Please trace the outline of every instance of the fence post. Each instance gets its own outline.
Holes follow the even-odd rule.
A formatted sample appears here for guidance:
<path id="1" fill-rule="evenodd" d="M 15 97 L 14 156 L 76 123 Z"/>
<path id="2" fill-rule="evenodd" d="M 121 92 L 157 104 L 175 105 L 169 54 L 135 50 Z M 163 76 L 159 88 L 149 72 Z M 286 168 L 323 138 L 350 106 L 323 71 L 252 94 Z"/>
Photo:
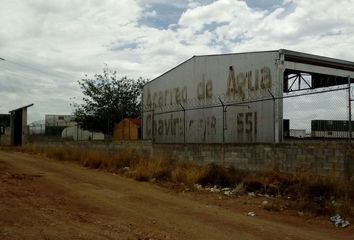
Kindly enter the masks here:
<path id="1" fill-rule="evenodd" d="M 353 100 L 351 97 L 351 79 L 349 75 L 348 77 L 348 109 L 349 107 L 348 115 L 349 113 L 348 119 L 348 121 L 349 119 L 348 124 L 349 140 L 350 144 L 352 143 L 352 118 L 351 113 L 352 115 L 351 110 L 351 103 Z"/>
<path id="2" fill-rule="evenodd" d="M 275 117 L 276 119 L 275 103 L 275 98 L 271 91 L 268 88 L 268 91 L 271 96 L 273 100 L 273 140 L 275 144 L 276 141 L 276 121 Z"/>
<path id="3" fill-rule="evenodd" d="M 221 151 L 222 157 L 221 155 L 222 165 L 224 165 L 225 155 L 225 149 L 224 145 L 225 141 L 225 121 L 226 109 L 225 105 L 221 99 L 219 96 L 218 98 L 222 106 L 222 147 Z"/>
<path id="4" fill-rule="evenodd" d="M 141 102 L 140 106 L 141 114 L 140 119 L 141 117 L 140 128 L 140 138 L 143 139 L 144 129 L 144 94 L 142 89 L 141 91 Z M 139 128 L 138 130 L 138 140 L 139 138 Z"/>
<path id="5" fill-rule="evenodd" d="M 110 123 L 109 125 L 109 119 L 107 115 L 107 134 L 109 137 L 110 131 L 109 132 L 109 127 Z"/>
<path id="6" fill-rule="evenodd" d="M 83 131 L 81 131 L 80 134 L 80 140 L 83 141 L 83 135 L 82 137 Z"/>
<path id="7" fill-rule="evenodd" d="M 347 186 L 347 190 L 345 194 L 345 200 L 348 201 L 348 194 L 350 187 L 352 169 L 351 168 L 353 164 L 351 163 L 352 159 L 352 154 L 351 156 L 352 148 L 352 118 L 351 113 L 352 115 L 351 107 L 351 103 L 353 100 L 351 97 L 351 79 L 349 74 L 348 79 L 348 127 L 348 132 L 349 134 L 348 139 L 349 143 L 347 147 L 346 154 L 346 156 L 344 164 L 345 178 Z"/>
<path id="8" fill-rule="evenodd" d="M 226 109 L 225 105 L 221 99 L 220 98 L 219 96 L 218 98 L 222 106 L 222 142 L 224 145 L 225 139 L 225 119 Z"/>
<path id="9" fill-rule="evenodd" d="M 155 113 L 154 115 L 155 112 L 153 108 L 152 113 L 152 121 L 151 125 L 152 129 L 152 143 L 155 143 L 155 131 L 154 126 L 155 128 L 154 124 L 155 126 L 154 122 L 154 119 L 155 115 L 154 117 Z"/>
<path id="10" fill-rule="evenodd" d="M 179 104 L 183 110 L 183 117 L 184 121 L 183 130 L 184 128 L 183 133 L 184 136 L 183 137 L 183 142 L 185 146 L 186 142 L 186 118 L 185 120 L 186 111 L 182 104 L 181 103 Z"/>

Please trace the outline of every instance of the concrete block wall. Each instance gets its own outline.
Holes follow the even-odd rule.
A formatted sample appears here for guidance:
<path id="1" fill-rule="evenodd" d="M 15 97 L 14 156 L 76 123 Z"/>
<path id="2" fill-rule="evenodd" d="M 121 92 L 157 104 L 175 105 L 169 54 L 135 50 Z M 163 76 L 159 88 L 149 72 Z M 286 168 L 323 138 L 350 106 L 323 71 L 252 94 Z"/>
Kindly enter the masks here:
<path id="1" fill-rule="evenodd" d="M 163 146 L 159 145 L 153 146 L 168 151 L 169 148 L 173 150 L 171 156 L 177 159 L 183 156 L 187 156 L 186 160 L 202 163 L 206 163 L 213 162 L 227 166 L 234 166 L 235 168 L 254 171 L 260 171 L 274 169 L 294 173 L 308 171 L 321 175 L 330 175 L 340 177 L 344 175 L 346 161 L 349 161 L 350 172 L 354 175 L 353 151 L 349 148 L 347 143 L 340 142 L 332 143 L 295 143 L 289 144 L 285 143 L 281 144 L 249 144 L 227 145 L 223 146 L 217 145 L 188 145 L 183 148 L 176 146 Z"/>
<path id="2" fill-rule="evenodd" d="M 5 130 L 4 135 L 3 133 L 0 137 L 0 146 L 9 146 L 11 143 L 11 135 L 10 137 L 11 132 L 10 127 L 6 127 Z"/>
<path id="3" fill-rule="evenodd" d="M 346 169 L 348 174 L 354 176 L 354 151 L 348 142 L 342 141 L 306 141 L 275 144 L 264 143 L 248 144 L 189 144 L 185 145 L 181 144 L 153 144 L 148 141 L 124 141 L 118 142 L 88 141 L 86 142 L 56 142 L 39 143 L 37 144 L 49 146 L 53 145 L 58 146 L 58 144 L 68 147 L 77 147 L 85 149 L 93 149 L 118 152 L 123 149 L 131 148 L 145 156 L 156 157 L 160 155 L 170 158 L 177 161 L 192 161 L 201 164 L 215 163 L 227 166 L 233 166 L 238 169 L 254 171 L 261 171 L 274 169 L 292 173 L 297 173 L 306 171 L 325 176 L 329 176 L 344 177 Z"/>

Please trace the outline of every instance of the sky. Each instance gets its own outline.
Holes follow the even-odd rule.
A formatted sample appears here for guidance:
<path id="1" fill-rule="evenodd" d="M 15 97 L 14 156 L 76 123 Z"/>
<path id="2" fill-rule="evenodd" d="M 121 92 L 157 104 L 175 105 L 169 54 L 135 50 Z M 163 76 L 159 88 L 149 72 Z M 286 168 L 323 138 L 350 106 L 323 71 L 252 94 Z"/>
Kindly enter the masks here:
<path id="1" fill-rule="evenodd" d="M 96 73 L 101 73 L 105 65 L 118 72 L 120 76 L 136 78 L 140 77 L 152 79 L 194 55 L 271 50 L 283 48 L 331 57 L 354 61 L 354 0 L 323 0 L 319 1 L 299 0 L 248 0 L 244 1 L 230 0 L 178 0 L 172 1 L 154 0 L 0 0 L 0 59 L 0 78 L 0 113 L 6 113 L 10 110 L 27 104 L 34 103 L 28 114 L 29 122 L 44 119 L 44 114 L 70 114 L 73 110 L 69 103 L 80 101 L 82 97 L 77 81 L 87 75 L 92 76 Z"/>

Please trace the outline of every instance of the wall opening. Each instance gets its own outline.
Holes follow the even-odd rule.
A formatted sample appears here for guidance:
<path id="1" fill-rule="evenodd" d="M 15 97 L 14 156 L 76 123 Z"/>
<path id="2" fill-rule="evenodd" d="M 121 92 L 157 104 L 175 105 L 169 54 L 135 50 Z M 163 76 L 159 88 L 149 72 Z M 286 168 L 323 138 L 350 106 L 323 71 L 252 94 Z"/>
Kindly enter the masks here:
<path id="1" fill-rule="evenodd" d="M 284 98 L 283 105 L 283 133 L 284 139 L 317 139 L 321 138 L 336 139 L 344 139 L 349 137 L 348 124 L 348 78 L 322 74 L 288 70 L 284 71 L 284 85 L 283 94 Z"/>

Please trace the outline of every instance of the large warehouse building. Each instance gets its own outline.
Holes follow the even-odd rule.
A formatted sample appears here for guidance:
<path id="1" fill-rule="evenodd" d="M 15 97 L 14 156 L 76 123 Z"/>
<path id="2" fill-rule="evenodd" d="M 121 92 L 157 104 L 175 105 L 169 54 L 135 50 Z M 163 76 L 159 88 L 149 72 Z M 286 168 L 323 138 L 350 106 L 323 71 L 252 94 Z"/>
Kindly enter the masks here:
<path id="1" fill-rule="evenodd" d="M 348 84 L 354 81 L 354 63 L 342 60 L 286 50 L 281 49 L 273 51 L 212 55 L 195 56 L 146 84 L 143 90 L 143 124 L 142 128 L 143 138 L 162 143 L 221 143 L 250 142 L 281 142 L 283 138 L 283 96 L 288 92 L 307 89 L 314 90 L 314 89 Z M 310 76 L 305 79 L 303 74 Z M 306 83 L 301 86 L 301 80 Z"/>

